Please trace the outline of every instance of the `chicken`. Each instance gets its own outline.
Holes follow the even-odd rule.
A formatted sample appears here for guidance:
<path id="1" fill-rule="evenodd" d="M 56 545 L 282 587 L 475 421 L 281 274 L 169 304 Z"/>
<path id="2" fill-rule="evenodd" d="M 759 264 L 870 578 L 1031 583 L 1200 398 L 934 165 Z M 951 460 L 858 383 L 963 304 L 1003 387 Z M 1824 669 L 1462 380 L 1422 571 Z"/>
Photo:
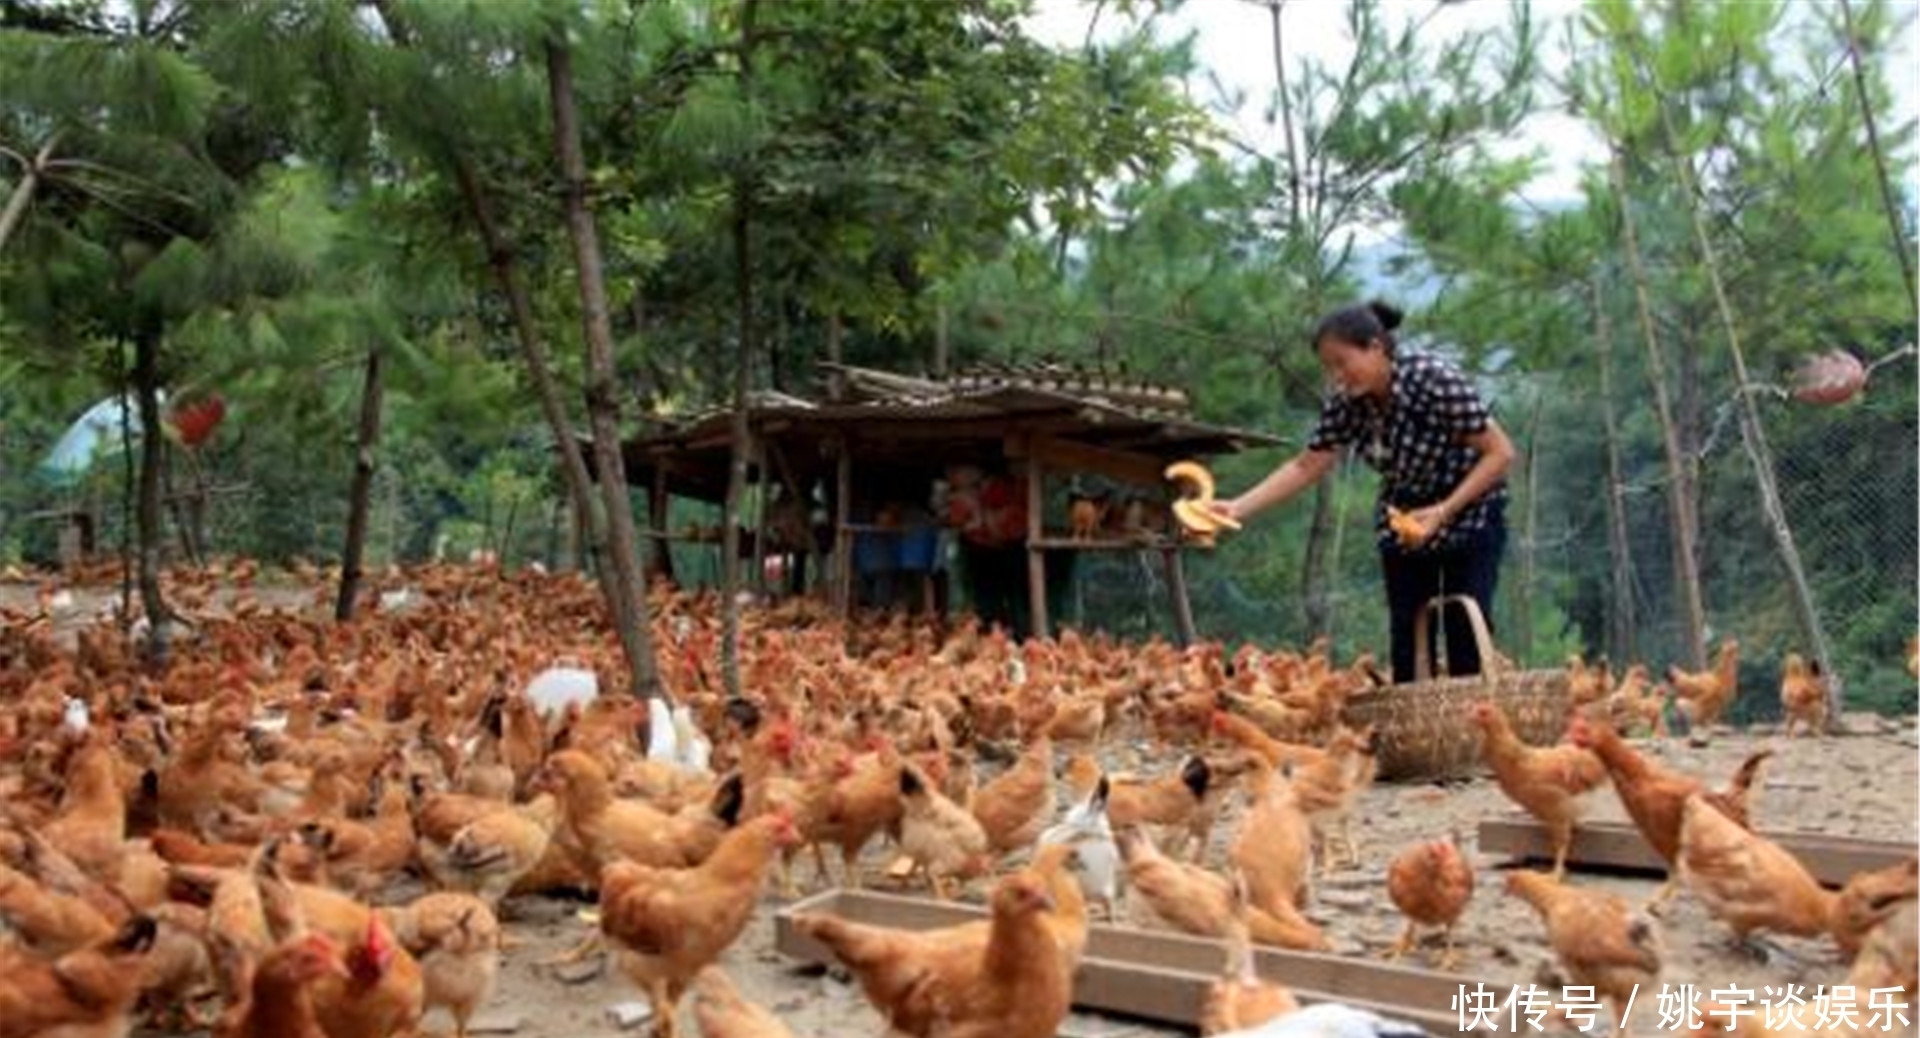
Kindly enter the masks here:
<path id="1" fill-rule="evenodd" d="M 49 890 L 33 878 L 0 863 L 0 921 L 17 934 L 27 947 L 47 957 L 58 957 L 93 944 L 112 935 L 114 923 L 100 910 L 83 898 Z"/>
<path id="2" fill-rule="evenodd" d="M 1749 936 L 1762 931 L 1809 937 L 1836 933 L 1841 913 L 1839 894 L 1823 889 L 1797 858 L 1774 843 L 1745 829 L 1695 792 L 1684 801 L 1675 868 L 1681 880 L 1716 917 L 1730 926 L 1739 945 L 1757 951 Z"/>
<path id="3" fill-rule="evenodd" d="M 1346 858 L 1342 864 L 1358 865 L 1361 861 L 1358 848 L 1352 837 L 1350 819 L 1353 806 L 1357 799 L 1372 783 L 1377 773 L 1377 764 L 1371 749 L 1372 727 L 1356 731 L 1342 728 L 1331 740 L 1324 755 L 1301 766 L 1295 771 L 1293 781 L 1300 808 L 1320 839 L 1322 872 L 1331 871 L 1334 866 L 1334 831 L 1336 826 Z"/>
<path id="4" fill-rule="evenodd" d="M 744 791 L 737 775 L 721 786 L 708 804 L 693 804 L 678 814 L 668 815 L 640 802 L 614 799 L 605 767 L 582 752 L 569 750 L 554 754 L 543 768 L 540 787 L 557 784 L 567 826 L 589 860 L 580 864 L 596 871 L 608 863 L 624 859 L 643 864 L 674 868 L 688 867 L 702 861 L 738 821 Z"/>
<path id="5" fill-rule="evenodd" d="M 415 1027 L 424 1010 L 425 984 L 419 961 L 397 944 L 378 914 L 357 905 L 366 917 L 365 930 L 342 953 L 347 967 L 346 976 L 326 975 L 316 979 L 312 989 L 316 1016 L 329 1038 L 395 1038 Z M 302 908 L 311 914 L 315 905 L 314 888 L 302 889 Z M 350 918 L 353 910 L 342 906 L 340 914 Z M 316 924 L 316 929 L 327 932 L 330 926 Z"/>
<path id="6" fill-rule="evenodd" d="M 561 818 L 560 804 L 552 795 L 542 795 L 529 804 L 487 812 L 460 828 L 442 852 L 435 852 L 423 843 L 421 852 L 424 864 L 445 889 L 476 894 L 490 910 L 497 910 L 506 894 L 546 856 Z"/>
<path id="7" fill-rule="evenodd" d="M 1107 804 L 1110 788 L 1109 779 L 1103 774 L 1086 798 L 1069 809 L 1061 822 L 1042 832 L 1038 839 L 1038 846 L 1069 845 L 1075 850 L 1070 867 L 1085 900 L 1099 901 L 1109 922 L 1117 917 L 1123 877 L 1119 851 L 1107 814 Z"/>
<path id="8" fill-rule="evenodd" d="M 1877 988 L 1900 988 L 1903 993 L 1903 1000 L 1911 1004 L 1920 989 L 1920 902 L 1910 898 L 1900 902 L 1886 918 L 1868 932 L 1849 972 L 1848 981 L 1859 991 L 1871 991 Z"/>
<path id="9" fill-rule="evenodd" d="M 825 843 L 837 846 L 841 853 L 844 885 L 857 890 L 861 885 L 858 857 L 873 837 L 898 825 L 904 808 L 899 793 L 903 764 L 889 745 L 860 764 L 845 756 L 834 761 L 833 772 L 839 780 L 825 800 L 824 809 L 814 829 L 815 862 L 823 882 L 829 879 L 821 848 Z"/>
<path id="10" fill-rule="evenodd" d="M 1593 988 L 1594 997 L 1609 1004 L 1618 1018 L 1634 995 L 1635 987 L 1652 991 L 1660 980 L 1662 948 L 1654 921 L 1632 910 L 1625 899 L 1617 895 L 1565 885 L 1548 874 L 1525 870 L 1508 873 L 1506 881 L 1507 892 L 1528 902 L 1542 918 L 1556 959 L 1571 984 Z"/>
<path id="11" fill-rule="evenodd" d="M 1245 878 L 1252 905 L 1268 911 L 1284 911 L 1283 905 L 1296 909 L 1305 903 L 1313 870 L 1313 840 L 1311 823 L 1301 807 L 1297 789 L 1291 778 L 1279 776 L 1262 761 L 1257 765 L 1249 787 L 1251 807 L 1229 851 L 1229 861 Z"/>
<path id="12" fill-rule="evenodd" d="M 1145 824 L 1179 830 L 1180 838 L 1169 846 L 1175 854 L 1192 844 L 1196 855 L 1204 851 L 1225 792 L 1217 769 L 1205 757 L 1193 756 L 1184 761 L 1178 771 L 1145 782 L 1118 776 L 1111 777 L 1107 806 L 1108 818 L 1116 830 Z M 1068 765 L 1068 784 L 1083 795 L 1090 791 L 1102 772 L 1090 756 L 1076 756 Z"/>
<path id="13" fill-rule="evenodd" d="M 1688 718 L 1691 727 L 1703 728 L 1716 722 L 1728 706 L 1737 698 L 1739 646 L 1737 639 L 1727 638 L 1721 643 L 1711 671 L 1688 672 L 1675 667 L 1669 668 L 1668 675 L 1678 701 L 1676 705 Z"/>
<path id="14" fill-rule="evenodd" d="M 50 961 L 0 943 L 0 1038 L 121 1038 L 131 1030 L 130 1014 L 139 998 L 145 972 L 140 966 L 158 933 L 153 919 L 137 915 L 105 939 Z"/>
<path id="15" fill-rule="evenodd" d="M 993 891 L 984 941 L 978 922 L 938 931 L 916 933 L 848 923 L 835 917 L 800 914 L 793 921 L 798 930 L 825 944 L 854 974 L 867 997 L 897 1034 L 923 1038 L 1051 1038 L 1070 1007 L 1071 976 L 1048 918 L 1054 906 L 1048 883 L 1031 869 L 1002 879 Z"/>
<path id="16" fill-rule="evenodd" d="M 1257 1026 L 1299 1009 L 1298 1002 L 1287 987 L 1263 980 L 1258 975 L 1246 919 L 1248 893 L 1243 880 L 1234 884 L 1236 913 L 1229 924 L 1226 936 L 1226 962 L 1224 974 L 1209 989 L 1199 1020 L 1200 1034 L 1210 1036 Z"/>
<path id="17" fill-rule="evenodd" d="M 1843 952 L 1850 957 L 1858 952 L 1865 937 L 1904 903 L 1920 898 L 1920 857 L 1910 857 L 1903 863 L 1876 870 L 1864 871 L 1851 876 L 1840 892 L 1836 917 L 1835 936 Z"/>
<path id="18" fill-rule="evenodd" d="M 987 836 L 980 824 L 972 815 L 940 793 L 917 767 L 909 766 L 901 770 L 899 792 L 903 807 L 900 837 L 901 850 L 925 871 L 936 896 L 944 900 L 951 897 L 949 882 L 957 878 L 963 880 L 985 874 L 991 866 Z"/>
<path id="19" fill-rule="evenodd" d="M 1548 828 L 1554 855 L 1553 875 L 1557 879 L 1563 876 L 1573 830 L 1583 809 L 1583 798 L 1603 781 L 1607 773 L 1594 752 L 1577 746 L 1529 747 L 1514 732 L 1503 711 L 1490 701 L 1481 701 L 1470 709 L 1471 720 L 1483 733 L 1482 753 L 1503 793 Z"/>
<path id="20" fill-rule="evenodd" d="M 1227 933 L 1235 915 L 1232 884 L 1226 879 L 1201 867 L 1174 861 L 1162 854 L 1140 830 L 1127 830 L 1121 837 L 1121 847 L 1127 866 L 1130 885 L 1162 920 L 1182 931 L 1203 936 L 1218 937 Z M 1289 903 L 1274 905 L 1280 912 L 1248 904 L 1245 922 L 1254 941 L 1296 950 L 1324 950 L 1328 945 L 1319 927 L 1297 913 Z"/>
<path id="21" fill-rule="evenodd" d="M 1390 899 L 1408 920 L 1401 936 L 1388 952 L 1388 959 L 1397 958 L 1414 948 L 1418 926 L 1443 927 L 1445 946 L 1438 967 L 1448 971 L 1458 965 L 1453 946 L 1453 930 L 1471 898 L 1475 885 L 1473 868 L 1463 859 L 1457 836 L 1450 840 L 1436 840 L 1410 847 L 1393 860 L 1388 869 L 1387 886 Z"/>
<path id="22" fill-rule="evenodd" d="M 678 1032 L 675 1014 L 684 988 L 699 972 L 716 961 L 739 936 L 758 901 L 758 894 L 774 855 L 782 847 L 797 844 L 799 837 L 788 816 L 777 813 L 750 820 L 728 833 L 707 860 L 689 869 L 658 868 L 630 861 L 616 861 L 603 868 L 600 878 L 601 931 L 618 946 L 621 966 L 650 999 L 660 1038 L 673 1038 Z"/>
<path id="23" fill-rule="evenodd" d="M 1691 796 L 1705 791 L 1701 780 L 1658 766 L 1626 744 L 1609 725 L 1576 719 L 1570 733 L 1576 745 L 1589 747 L 1601 761 L 1625 810 L 1651 848 L 1672 866 L 1678 855 L 1683 804 Z M 1727 790 L 1706 795 L 1708 801 L 1742 827 L 1748 824 L 1747 800 L 1759 766 L 1773 751 L 1763 748 L 1749 755 L 1736 772 Z M 1677 888 L 1677 873 L 1672 873 L 1650 904 L 1656 908 L 1667 900 Z"/>
<path id="24" fill-rule="evenodd" d="M 425 1010 L 445 1006 L 454 1019 L 456 1038 L 467 1038 L 469 1022 L 476 1010 L 492 996 L 499 970 L 501 936 L 500 925 L 488 905 L 474 896 L 454 893 L 439 893 L 426 895 L 404 907 L 384 911 L 395 940 L 418 960 L 423 977 Z"/>
<path id="25" fill-rule="evenodd" d="M 66 784 L 60 815 L 39 831 L 45 840 L 94 876 L 105 880 L 116 876 L 125 847 L 126 827 L 126 802 L 119 779 L 114 746 L 97 733 L 72 757 L 66 775 Z"/>
<path id="26" fill-rule="evenodd" d="M 1817 662 L 1810 665 L 1799 653 L 1788 653 L 1783 663 L 1780 694 L 1785 723 L 1783 735 L 1787 738 L 1793 738 L 1796 725 L 1803 723 L 1811 733 L 1817 736 L 1825 733 L 1828 711 L 1828 702 L 1826 682 L 1818 670 Z"/>
<path id="27" fill-rule="evenodd" d="M 231 1015 L 213 1031 L 213 1038 L 328 1038 L 319 1025 L 312 1002 L 311 986 L 322 977 L 347 978 L 347 969 L 335 944 L 322 934 L 311 934 L 288 941 L 269 952 L 255 971 L 246 1002 L 233 1006 Z"/>
<path id="28" fill-rule="evenodd" d="M 380 890 L 414 859 L 416 839 L 406 786 L 389 781 L 381 794 L 376 818 L 364 823 L 338 818 L 329 818 L 304 824 L 302 832 L 321 837 L 330 876 L 337 884 L 365 899 Z"/>
<path id="29" fill-rule="evenodd" d="M 700 973 L 694 983 L 696 1020 L 704 1038 L 792 1038 L 792 1032 L 771 1012 L 746 1000 L 735 987 L 726 973 L 717 967 L 709 967 Z"/>
<path id="30" fill-rule="evenodd" d="M 989 850 L 997 855 L 1031 845 L 1053 813 L 1055 798 L 1052 776 L 1053 760 L 1051 739 L 1043 735 L 1029 745 L 1015 765 L 976 793 L 970 807 L 986 836 Z"/>
<path id="31" fill-rule="evenodd" d="M 1214 1038 L 1426 1038 L 1428 1032 L 1418 1024 L 1383 1017 L 1371 1011 L 1337 1002 L 1322 1002 L 1274 1018 L 1263 1024 L 1220 1034 Z"/>

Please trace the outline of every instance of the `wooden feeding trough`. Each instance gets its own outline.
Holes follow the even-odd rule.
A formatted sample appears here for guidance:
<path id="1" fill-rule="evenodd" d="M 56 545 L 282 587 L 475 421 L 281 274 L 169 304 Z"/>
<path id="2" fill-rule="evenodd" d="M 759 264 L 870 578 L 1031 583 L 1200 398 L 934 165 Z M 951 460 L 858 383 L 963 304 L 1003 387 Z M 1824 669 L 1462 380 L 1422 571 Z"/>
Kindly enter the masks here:
<path id="1" fill-rule="evenodd" d="M 1858 872 L 1894 866 L 1916 855 L 1914 844 L 1797 832 L 1775 831 L 1759 833 L 1796 856 L 1819 882 L 1837 888 Z M 1608 868 L 1636 872 L 1665 873 L 1669 867 L 1650 846 L 1636 827 L 1628 823 L 1596 822 L 1577 825 L 1567 859 L 1569 867 Z M 1545 829 L 1527 815 L 1482 820 L 1478 829 L 1478 847 L 1481 851 L 1527 861 L 1552 862 L 1551 844 Z"/>
<path id="2" fill-rule="evenodd" d="M 1094 924 L 1074 986 L 1075 1008 L 1195 1028 L 1211 985 L 1221 976 L 1226 956 L 1222 942 L 1167 932 Z M 1349 957 L 1255 947 L 1255 968 L 1261 976 L 1289 986 L 1303 1005 L 1333 1000 L 1415 1023 L 1438 1035 L 1458 1033 L 1459 1015 L 1454 1003 L 1463 987 L 1472 991 L 1478 979 Z M 825 947 L 798 932 L 791 919 L 797 913 L 831 914 L 853 922 L 912 930 L 937 929 L 985 919 L 983 907 L 866 891 L 831 890 L 790 905 L 776 915 L 776 948 L 787 956 L 808 963 L 827 965 L 835 960 Z"/>

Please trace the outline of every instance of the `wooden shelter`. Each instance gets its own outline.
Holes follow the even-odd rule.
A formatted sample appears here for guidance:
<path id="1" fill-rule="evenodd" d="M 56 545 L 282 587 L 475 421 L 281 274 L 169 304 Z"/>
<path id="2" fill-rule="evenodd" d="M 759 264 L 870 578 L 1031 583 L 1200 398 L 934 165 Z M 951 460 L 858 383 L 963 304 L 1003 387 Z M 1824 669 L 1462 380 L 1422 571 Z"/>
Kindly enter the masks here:
<path id="1" fill-rule="evenodd" d="M 1025 549 L 1031 630 L 1047 632 L 1046 559 L 1049 552 L 1156 551 L 1164 560 L 1179 634 L 1191 640 L 1194 626 L 1180 557 L 1187 543 L 1167 521 L 1120 528 L 1112 510 L 1099 531 L 1075 536 L 1046 522 L 1049 477 L 1103 477 L 1153 508 L 1127 508 L 1131 518 L 1164 513 L 1170 492 L 1161 473 L 1170 460 L 1211 457 L 1281 442 L 1272 436 L 1196 421 L 1186 392 L 1099 372 L 1053 365 L 977 368 L 943 379 L 908 376 L 855 366 L 824 364 L 839 399 L 817 402 L 781 393 L 754 393 L 749 400 L 749 479 L 790 506 L 784 524 L 762 512 L 761 529 L 744 533 L 741 542 L 759 563 L 768 551 L 809 553 L 817 545 L 832 559 L 831 595 L 843 609 L 852 603 L 854 544 L 859 535 L 899 531 L 872 515 L 874 501 L 908 498 L 966 466 L 1010 480 L 1025 495 L 1025 528 L 1009 546 Z M 724 501 L 731 454 L 731 411 L 720 410 L 689 417 L 624 444 L 624 459 L 630 484 L 651 489 L 648 537 L 661 547 L 674 540 L 716 541 L 715 531 L 666 529 L 667 501 L 675 495 L 716 503 Z M 818 502 L 832 507 L 829 522 L 817 525 L 807 516 Z"/>

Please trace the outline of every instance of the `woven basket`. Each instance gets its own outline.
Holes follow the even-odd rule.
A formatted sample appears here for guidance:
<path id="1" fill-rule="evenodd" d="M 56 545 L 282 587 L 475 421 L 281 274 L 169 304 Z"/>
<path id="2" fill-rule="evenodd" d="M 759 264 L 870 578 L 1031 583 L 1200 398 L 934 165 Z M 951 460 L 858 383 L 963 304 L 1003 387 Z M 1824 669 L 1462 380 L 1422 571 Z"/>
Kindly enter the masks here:
<path id="1" fill-rule="evenodd" d="M 1564 669 L 1520 671 L 1496 651 L 1487 622 L 1477 603 L 1467 596 L 1447 596 L 1433 599 L 1417 617 L 1415 626 L 1416 668 L 1415 682 L 1353 694 L 1347 704 L 1343 720 L 1351 727 L 1373 725 L 1378 777 L 1384 781 L 1425 781 L 1467 777 L 1481 772 L 1480 735 L 1467 716 L 1474 702 L 1488 699 L 1505 711 L 1519 738 L 1532 745 L 1549 745 L 1556 741 L 1564 728 L 1570 690 Z M 1449 602 L 1459 603 L 1468 617 L 1482 662 L 1483 674 L 1458 677 L 1434 677 L 1429 617 Z"/>

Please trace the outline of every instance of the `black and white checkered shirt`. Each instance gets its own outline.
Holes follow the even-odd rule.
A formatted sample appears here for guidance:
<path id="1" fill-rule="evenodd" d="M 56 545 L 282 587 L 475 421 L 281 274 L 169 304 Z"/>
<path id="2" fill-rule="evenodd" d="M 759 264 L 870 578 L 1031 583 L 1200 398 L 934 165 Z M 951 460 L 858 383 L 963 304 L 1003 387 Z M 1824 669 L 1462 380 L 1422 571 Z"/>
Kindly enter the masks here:
<path id="1" fill-rule="evenodd" d="M 1308 444 L 1309 449 L 1329 451 L 1351 446 L 1384 477 L 1375 512 L 1378 542 L 1389 551 L 1401 551 L 1387 524 L 1386 504 L 1409 510 L 1439 503 L 1459 485 L 1479 458 L 1479 453 L 1464 443 L 1465 438 L 1488 428 L 1492 414 L 1462 370 L 1442 358 L 1401 345 L 1394 353 L 1389 400 L 1347 396 L 1336 391 L 1328 396 Z M 1506 490 L 1504 481 L 1464 509 L 1422 551 L 1459 546 L 1498 520 Z"/>

